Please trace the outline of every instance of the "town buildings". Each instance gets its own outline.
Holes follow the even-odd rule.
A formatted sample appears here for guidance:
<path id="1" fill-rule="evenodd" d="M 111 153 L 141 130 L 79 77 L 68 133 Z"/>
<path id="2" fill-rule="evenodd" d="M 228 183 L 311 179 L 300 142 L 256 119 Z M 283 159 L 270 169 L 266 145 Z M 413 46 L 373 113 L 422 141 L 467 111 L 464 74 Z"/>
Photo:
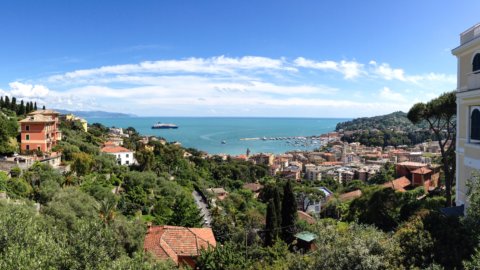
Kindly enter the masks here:
<path id="1" fill-rule="evenodd" d="M 38 110 L 28 114 L 26 118 L 20 121 L 21 151 L 24 152 L 40 151 L 44 153 L 48 153 L 52 152 L 52 148 L 61 140 L 62 135 L 59 129 L 59 113 L 52 110 Z"/>
<path id="2" fill-rule="evenodd" d="M 457 206 L 464 205 L 468 208 L 468 202 L 466 201 L 467 183 L 471 177 L 473 171 L 480 170 L 480 24 L 477 24 L 460 34 L 460 46 L 452 50 L 452 54 L 457 57 L 457 87 L 456 91 L 457 101 L 456 163 L 456 193 L 455 197 Z"/>

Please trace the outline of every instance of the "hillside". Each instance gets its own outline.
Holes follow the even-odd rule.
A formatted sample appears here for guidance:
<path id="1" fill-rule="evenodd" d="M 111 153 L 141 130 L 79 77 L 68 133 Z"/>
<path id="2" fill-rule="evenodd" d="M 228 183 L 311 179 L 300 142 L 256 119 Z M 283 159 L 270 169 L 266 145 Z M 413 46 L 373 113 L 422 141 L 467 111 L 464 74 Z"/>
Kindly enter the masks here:
<path id="1" fill-rule="evenodd" d="M 408 120 L 406 112 L 398 111 L 385 115 L 371 117 L 367 117 L 357 118 L 349 121 L 338 123 L 336 127 L 336 132 L 342 129 L 345 131 L 364 130 L 368 130 L 377 129 L 382 131 L 385 130 L 392 130 L 411 131 L 421 129 L 428 129 L 427 125 L 423 123 L 416 125 L 413 124 Z"/>
<path id="2" fill-rule="evenodd" d="M 388 146 L 413 145 L 427 141 L 436 139 L 431 132 L 430 132 L 426 123 L 420 123 L 416 125 L 412 124 L 408 119 L 406 113 L 399 111 L 389 114 L 380 116 L 359 118 L 337 124 L 336 131 L 344 130 L 344 135 L 341 140 L 348 142 L 359 142 L 368 146 L 379 146 L 384 147 Z"/>

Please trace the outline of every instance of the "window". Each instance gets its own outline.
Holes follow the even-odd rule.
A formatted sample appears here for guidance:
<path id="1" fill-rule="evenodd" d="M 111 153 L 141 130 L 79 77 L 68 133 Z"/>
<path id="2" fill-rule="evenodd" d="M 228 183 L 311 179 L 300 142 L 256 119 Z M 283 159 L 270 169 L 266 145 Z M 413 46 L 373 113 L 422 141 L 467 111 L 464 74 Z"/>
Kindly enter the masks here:
<path id="1" fill-rule="evenodd" d="M 474 57 L 472 64 L 472 72 L 476 73 L 479 72 L 480 72 L 480 53 L 477 53 Z"/>
<path id="2" fill-rule="evenodd" d="M 37 150 L 40 151 L 41 151 L 41 147 L 39 146 L 37 146 Z"/>
<path id="3" fill-rule="evenodd" d="M 30 150 L 30 146 L 28 145 L 26 145 L 26 150 Z"/>
<path id="4" fill-rule="evenodd" d="M 28 134 L 25 135 L 25 140 L 30 140 L 30 135 Z"/>
<path id="5" fill-rule="evenodd" d="M 126 164 L 129 165 L 129 161 L 127 160 L 126 159 Z"/>
<path id="6" fill-rule="evenodd" d="M 28 125 L 26 125 L 25 128 L 26 131 L 30 131 L 30 126 Z"/>
<path id="7" fill-rule="evenodd" d="M 126 158 L 129 158 L 129 154 L 126 154 Z"/>
<path id="8" fill-rule="evenodd" d="M 480 106 L 475 106 L 471 108 L 470 121 L 470 141 L 475 142 L 480 142 Z"/>

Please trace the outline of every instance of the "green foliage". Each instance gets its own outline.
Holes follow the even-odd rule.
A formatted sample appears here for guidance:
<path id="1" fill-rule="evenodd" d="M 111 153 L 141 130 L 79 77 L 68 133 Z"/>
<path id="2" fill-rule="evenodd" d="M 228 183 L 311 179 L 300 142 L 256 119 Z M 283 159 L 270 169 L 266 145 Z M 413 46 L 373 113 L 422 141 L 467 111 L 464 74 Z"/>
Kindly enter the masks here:
<path id="1" fill-rule="evenodd" d="M 197 268 L 204 270 L 226 270 L 247 269 L 247 263 L 244 256 L 239 255 L 239 251 L 240 247 L 236 244 L 231 242 L 228 242 L 221 246 L 218 246 L 214 249 L 202 250 L 199 257 L 197 259 Z"/>
<path id="2" fill-rule="evenodd" d="M 270 199 L 270 200 L 267 205 L 266 223 L 265 230 L 265 244 L 266 246 L 270 246 L 274 243 L 275 239 L 279 236 L 280 228 L 278 225 L 279 224 L 277 216 L 277 211 L 273 199 Z"/>
<path id="3" fill-rule="evenodd" d="M 423 217 L 429 212 L 423 211 L 423 213 L 419 213 L 403 224 L 400 227 L 395 233 L 395 237 L 402 246 L 402 251 L 403 265 L 407 267 L 417 267 L 423 269 L 432 264 L 433 262 L 433 240 L 431 234 L 424 228 Z"/>
<path id="4" fill-rule="evenodd" d="M 15 138 L 16 138 L 18 130 L 18 123 L 14 113 L 13 115 L 11 112 L 4 112 L 0 111 L 0 154 L 10 154 L 17 151 L 18 145 Z"/>
<path id="5" fill-rule="evenodd" d="M 347 219 L 351 221 L 357 221 L 361 223 L 374 225 L 383 230 L 387 231 L 391 231 L 398 225 L 399 219 L 399 207 L 401 202 L 398 194 L 393 189 L 387 188 L 380 188 L 374 187 L 372 188 L 364 189 L 363 194 L 360 198 L 355 199 L 351 202 Z"/>
<path id="6" fill-rule="evenodd" d="M 297 201 L 294 194 L 291 182 L 292 181 L 288 180 L 284 187 L 283 197 L 281 211 L 282 239 L 288 244 L 292 243 L 294 239 L 296 219 L 297 219 Z"/>

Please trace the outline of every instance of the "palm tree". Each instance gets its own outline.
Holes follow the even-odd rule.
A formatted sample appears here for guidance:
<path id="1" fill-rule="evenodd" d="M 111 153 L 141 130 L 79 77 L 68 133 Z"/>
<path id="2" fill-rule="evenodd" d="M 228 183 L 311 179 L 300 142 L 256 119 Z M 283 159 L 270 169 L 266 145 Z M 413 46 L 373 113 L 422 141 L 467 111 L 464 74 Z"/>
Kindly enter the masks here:
<path id="1" fill-rule="evenodd" d="M 99 206 L 98 204 L 97 209 L 99 213 L 100 218 L 103 222 L 105 225 L 109 225 L 115 218 L 115 212 L 117 204 L 117 203 L 114 199 L 110 199 L 106 198 L 104 200 L 100 201 Z"/>

